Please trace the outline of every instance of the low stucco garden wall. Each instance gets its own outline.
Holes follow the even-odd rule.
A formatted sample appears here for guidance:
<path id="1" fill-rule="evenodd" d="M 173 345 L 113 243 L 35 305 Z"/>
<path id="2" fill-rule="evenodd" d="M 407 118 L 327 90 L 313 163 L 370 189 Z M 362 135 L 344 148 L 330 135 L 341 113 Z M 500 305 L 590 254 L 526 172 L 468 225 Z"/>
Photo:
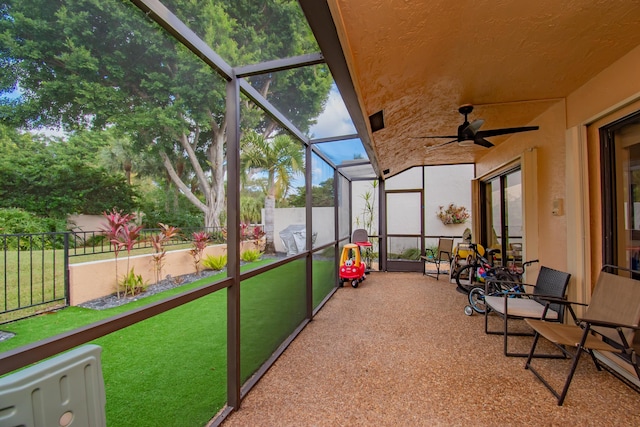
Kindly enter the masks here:
<path id="1" fill-rule="evenodd" d="M 116 291 L 116 260 L 102 260 L 70 265 L 70 305 L 76 305 L 112 294 Z M 192 257 L 189 253 L 189 249 L 166 252 L 161 280 L 168 275 L 175 277 L 187 274 L 196 273 Z M 152 259 L 152 254 L 133 256 L 129 259 L 129 268 L 135 268 L 135 275 L 140 275 L 150 284 L 155 283 L 155 265 Z M 218 256 L 226 254 L 226 244 L 208 246 L 204 251 L 203 258 L 209 255 Z M 119 279 L 127 272 L 127 256 L 121 254 L 117 262 Z M 242 242 L 241 250 L 256 249 L 254 242 Z"/>

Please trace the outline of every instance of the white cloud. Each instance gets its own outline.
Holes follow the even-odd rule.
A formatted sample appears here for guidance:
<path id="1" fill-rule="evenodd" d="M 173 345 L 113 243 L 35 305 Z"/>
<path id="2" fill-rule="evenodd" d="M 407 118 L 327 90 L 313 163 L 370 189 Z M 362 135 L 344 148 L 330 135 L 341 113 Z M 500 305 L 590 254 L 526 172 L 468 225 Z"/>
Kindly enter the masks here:
<path id="1" fill-rule="evenodd" d="M 311 133 L 314 138 L 321 138 L 335 136 L 347 135 L 357 133 L 346 108 L 343 102 L 339 92 L 335 86 L 333 86 L 326 104 L 325 109 L 318 117 L 317 124 L 311 127 Z"/>

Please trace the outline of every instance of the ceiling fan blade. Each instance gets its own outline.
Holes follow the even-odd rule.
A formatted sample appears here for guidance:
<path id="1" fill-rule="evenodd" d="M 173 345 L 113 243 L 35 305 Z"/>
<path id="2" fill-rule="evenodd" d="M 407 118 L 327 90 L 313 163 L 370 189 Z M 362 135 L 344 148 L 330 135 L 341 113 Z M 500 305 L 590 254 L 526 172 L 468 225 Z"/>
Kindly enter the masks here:
<path id="1" fill-rule="evenodd" d="M 480 127 L 484 124 L 484 120 L 482 119 L 477 119 L 470 123 L 468 127 L 466 128 L 472 130 L 474 135 L 476 134 Z"/>
<path id="2" fill-rule="evenodd" d="M 453 135 L 448 135 L 446 136 L 424 136 L 412 137 L 412 139 L 420 139 L 431 138 L 429 139 L 436 138 L 457 138 L 457 136 Z"/>
<path id="3" fill-rule="evenodd" d="M 482 146 L 488 148 L 490 148 L 494 146 L 491 142 L 477 135 L 476 136 L 474 139 L 474 144 Z"/>
<path id="4" fill-rule="evenodd" d="M 426 152 L 431 151 L 440 148 L 444 146 L 452 143 L 457 142 L 457 138 L 450 141 L 445 142 L 441 144 L 438 144 L 433 146 L 427 147 Z M 454 136 L 453 138 L 455 138 Z"/>
<path id="5" fill-rule="evenodd" d="M 502 135 L 523 132 L 537 130 L 539 129 L 539 126 L 530 126 L 528 127 L 522 127 L 508 128 L 488 130 L 479 131 L 476 133 L 476 137 L 483 138 Z"/>
<path id="6" fill-rule="evenodd" d="M 481 118 L 470 123 L 466 122 L 458 127 L 458 134 L 457 138 L 459 142 L 464 141 L 473 140 L 478 130 L 484 122 Z"/>

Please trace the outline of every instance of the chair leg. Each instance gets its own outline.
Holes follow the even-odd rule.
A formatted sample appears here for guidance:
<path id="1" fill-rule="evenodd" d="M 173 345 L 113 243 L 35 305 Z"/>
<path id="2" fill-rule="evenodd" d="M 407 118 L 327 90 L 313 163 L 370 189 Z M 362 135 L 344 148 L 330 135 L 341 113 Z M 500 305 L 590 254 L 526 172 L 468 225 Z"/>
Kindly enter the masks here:
<path id="1" fill-rule="evenodd" d="M 510 357 L 527 357 L 530 353 L 526 353 L 508 352 L 508 335 L 519 336 L 534 336 L 533 333 L 520 332 L 516 333 L 509 333 L 508 328 L 508 316 L 504 316 L 504 323 L 503 344 L 503 348 L 505 356 Z M 539 357 L 556 358 L 556 355 L 536 355 L 533 357 Z"/>
<path id="2" fill-rule="evenodd" d="M 569 387 L 576 370 L 582 352 L 582 348 L 581 346 L 576 349 L 576 354 L 574 355 L 574 359 L 572 363 L 571 369 L 564 386 L 561 394 L 558 398 L 558 406 L 562 406 L 566 396 Z"/>
<path id="3" fill-rule="evenodd" d="M 542 376 L 531 364 L 540 336 L 541 335 L 536 332 L 534 336 L 533 342 L 524 367 L 526 370 L 530 370 L 555 397 L 560 401 L 561 396 L 552 386 L 549 382 L 545 380 Z M 562 401 L 564 401 L 564 395 L 566 395 L 566 390 L 568 387 L 565 382 L 565 389 L 564 394 L 562 397 Z M 563 403 L 559 403 L 560 406 Z"/>
<path id="4" fill-rule="evenodd" d="M 537 331 L 535 334 L 533 343 L 525 364 L 525 368 L 531 371 L 551 392 L 557 399 L 557 405 L 562 406 L 567 394 L 571 382 L 576 370 L 586 339 L 586 331 L 576 349 L 574 354 L 569 353 L 567 349 L 560 345 L 554 343 L 554 345 L 560 349 L 566 357 L 571 355 L 573 359 L 570 370 L 562 390 L 559 394 L 542 376 L 531 364 L 540 335 Z"/>
<path id="5" fill-rule="evenodd" d="M 485 317 L 484 322 L 485 330 L 485 334 L 490 334 L 489 330 L 488 329 L 488 316 L 490 312 L 491 309 L 490 308 L 486 303 L 485 306 Z"/>
<path id="6" fill-rule="evenodd" d="M 488 321 L 485 317 L 485 333 L 490 334 L 503 334 L 503 352 L 506 357 L 528 357 L 529 353 L 510 352 L 508 344 L 508 336 L 532 337 L 536 334 L 532 332 L 509 332 L 508 327 L 508 316 L 503 316 L 503 331 L 488 331 Z M 566 359 L 567 357 L 564 353 L 560 354 L 549 354 L 544 353 L 540 354 L 535 354 L 532 356 L 536 358 L 559 359 Z M 487 314 L 488 310 L 484 313 Z"/>
<path id="7" fill-rule="evenodd" d="M 423 275 L 436 278 L 436 280 L 439 280 L 439 275 L 444 273 L 440 273 L 440 262 L 435 262 L 432 264 L 434 264 L 436 268 L 436 272 L 435 273 L 431 272 L 432 273 L 427 272 L 426 266 L 427 262 L 426 260 L 423 260 Z"/>

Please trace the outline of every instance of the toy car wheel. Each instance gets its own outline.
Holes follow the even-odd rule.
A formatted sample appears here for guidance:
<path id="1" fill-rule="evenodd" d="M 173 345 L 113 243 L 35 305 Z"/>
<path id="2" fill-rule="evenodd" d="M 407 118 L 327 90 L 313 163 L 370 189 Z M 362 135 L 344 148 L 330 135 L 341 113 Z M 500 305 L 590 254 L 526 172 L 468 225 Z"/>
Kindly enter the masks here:
<path id="1" fill-rule="evenodd" d="M 471 306 L 467 305 L 464 309 L 464 313 L 468 316 L 470 316 L 472 315 L 474 310 L 473 309 Z"/>
<path id="2" fill-rule="evenodd" d="M 353 288 L 357 288 L 358 286 L 358 282 L 357 280 L 353 280 L 351 284 Z"/>
<path id="3" fill-rule="evenodd" d="M 344 285 L 344 281 L 345 280 L 341 279 L 339 281 L 339 287 L 343 287 Z"/>

